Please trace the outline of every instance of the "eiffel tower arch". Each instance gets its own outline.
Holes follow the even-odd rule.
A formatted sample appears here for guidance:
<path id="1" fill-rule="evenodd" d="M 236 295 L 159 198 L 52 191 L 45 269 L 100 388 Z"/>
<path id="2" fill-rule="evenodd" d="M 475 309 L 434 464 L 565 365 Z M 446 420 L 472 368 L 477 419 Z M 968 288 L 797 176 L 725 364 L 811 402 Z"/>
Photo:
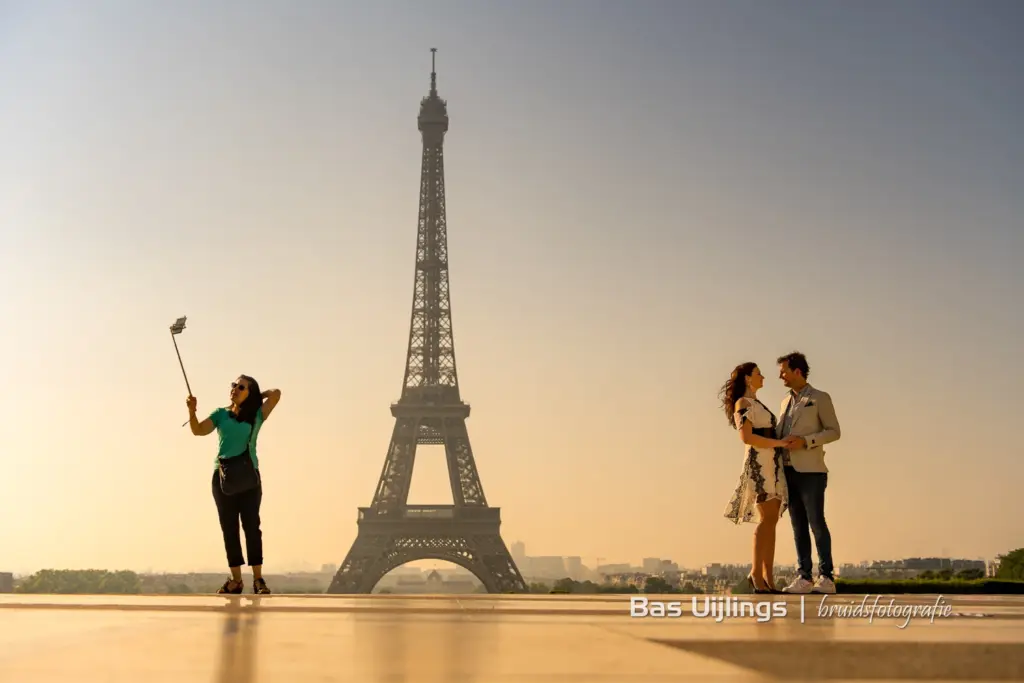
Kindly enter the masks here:
<path id="1" fill-rule="evenodd" d="M 327 593 L 369 593 L 385 574 L 404 563 L 426 559 L 445 560 L 467 569 L 479 579 L 488 592 L 524 592 L 528 589 L 500 534 L 500 509 L 487 504 L 466 426 L 471 407 L 461 400 L 455 356 L 449 289 L 443 146 L 449 122 L 446 101 L 438 96 L 433 56 L 430 93 L 421 101 L 418 125 L 423 139 L 414 292 L 404 380 L 400 399 L 390 407 L 396 423 L 371 506 L 358 509 L 358 534 Z M 453 501 L 453 505 L 408 505 L 408 499 L 417 445 L 444 445 Z"/>

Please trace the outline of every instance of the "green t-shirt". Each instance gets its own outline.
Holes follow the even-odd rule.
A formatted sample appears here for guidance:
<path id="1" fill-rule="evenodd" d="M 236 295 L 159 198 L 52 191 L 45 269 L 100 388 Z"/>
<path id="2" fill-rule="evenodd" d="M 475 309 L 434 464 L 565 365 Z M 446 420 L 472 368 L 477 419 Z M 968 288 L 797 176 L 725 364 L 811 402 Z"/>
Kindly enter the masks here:
<path id="1" fill-rule="evenodd" d="M 258 462 L 256 445 L 258 434 L 263 423 L 262 408 L 257 411 L 254 425 L 237 421 L 230 413 L 228 409 L 221 407 L 212 412 L 209 417 L 217 430 L 219 439 L 219 444 L 215 467 L 219 467 L 219 459 L 226 459 L 242 455 L 248 446 L 253 465 L 258 469 Z"/>

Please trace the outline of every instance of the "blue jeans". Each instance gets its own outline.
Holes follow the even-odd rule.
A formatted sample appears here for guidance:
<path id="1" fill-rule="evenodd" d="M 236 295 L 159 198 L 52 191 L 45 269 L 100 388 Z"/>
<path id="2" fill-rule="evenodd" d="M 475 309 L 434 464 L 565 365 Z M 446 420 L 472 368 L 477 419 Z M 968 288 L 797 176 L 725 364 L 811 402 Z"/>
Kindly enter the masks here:
<path id="1" fill-rule="evenodd" d="M 827 484 L 827 473 L 807 472 L 799 472 L 787 465 L 785 473 L 789 494 L 789 513 L 793 528 L 797 555 L 799 575 L 808 581 L 812 580 L 811 533 L 814 537 L 814 542 L 818 555 L 819 575 L 829 579 L 834 579 L 830 532 L 826 523 L 824 513 L 824 501 Z"/>

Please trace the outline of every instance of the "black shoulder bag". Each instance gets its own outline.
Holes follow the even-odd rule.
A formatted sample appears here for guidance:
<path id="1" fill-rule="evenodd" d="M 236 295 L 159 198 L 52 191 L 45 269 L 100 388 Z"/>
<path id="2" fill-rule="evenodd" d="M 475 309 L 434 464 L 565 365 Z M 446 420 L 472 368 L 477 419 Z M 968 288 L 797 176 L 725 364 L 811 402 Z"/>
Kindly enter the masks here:
<path id="1" fill-rule="evenodd" d="M 252 461 L 249 446 L 241 455 L 229 458 L 219 458 L 219 470 L 220 488 L 225 495 L 232 496 L 254 489 L 260 484 L 260 476 Z"/>

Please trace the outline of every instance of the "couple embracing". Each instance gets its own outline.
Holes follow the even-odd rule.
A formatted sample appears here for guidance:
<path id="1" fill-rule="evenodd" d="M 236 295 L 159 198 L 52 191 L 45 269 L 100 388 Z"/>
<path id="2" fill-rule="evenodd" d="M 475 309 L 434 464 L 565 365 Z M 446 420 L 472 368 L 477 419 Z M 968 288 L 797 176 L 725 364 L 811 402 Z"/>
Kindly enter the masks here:
<path id="1" fill-rule="evenodd" d="M 738 484 L 724 516 L 735 523 L 756 522 L 752 569 L 748 578 L 755 593 L 835 593 L 830 533 L 823 513 L 828 470 L 825 464 L 823 446 L 840 439 L 840 426 L 829 394 L 814 388 L 808 383 L 809 365 L 803 353 L 794 352 L 777 359 L 780 379 L 789 390 L 782 401 L 779 420 L 757 397 L 757 391 L 764 385 L 764 377 L 755 362 L 747 362 L 736 367 L 722 389 L 722 405 L 731 426 L 737 430 L 745 447 L 744 466 Z M 774 585 L 773 571 L 777 522 L 787 508 L 791 519 L 798 560 L 798 576 L 780 592 Z M 819 576 L 812 582 L 811 535 L 818 553 Z"/>

